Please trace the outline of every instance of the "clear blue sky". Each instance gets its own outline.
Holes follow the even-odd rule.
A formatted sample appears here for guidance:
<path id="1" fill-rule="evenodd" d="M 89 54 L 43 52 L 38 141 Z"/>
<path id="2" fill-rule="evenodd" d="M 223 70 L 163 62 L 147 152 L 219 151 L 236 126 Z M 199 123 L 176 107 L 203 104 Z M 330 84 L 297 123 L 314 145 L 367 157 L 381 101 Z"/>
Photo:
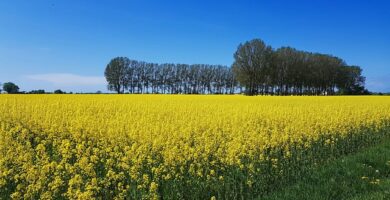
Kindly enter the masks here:
<path id="1" fill-rule="evenodd" d="M 367 79 L 367 88 L 373 91 L 390 91 L 390 3 L 386 1 L 319 0 L 313 1 L 306 0 L 274 1 L 207 1 L 171 0 L 159 1 L 141 0 L 131 1 L 103 0 L 99 1 L 73 0 L 36 0 L 32 1 L 0 0 L 0 82 L 12 81 L 18 84 L 22 90 L 43 89 L 50 91 L 58 88 L 66 90 L 89 92 L 106 89 L 103 76 L 104 68 L 111 58 L 118 56 L 126 56 L 132 59 L 155 62 L 222 64 L 230 66 L 233 61 L 233 55 L 239 43 L 255 38 L 260 38 L 275 48 L 288 45 L 303 50 L 331 54 L 345 59 L 348 64 L 361 66 Z"/>

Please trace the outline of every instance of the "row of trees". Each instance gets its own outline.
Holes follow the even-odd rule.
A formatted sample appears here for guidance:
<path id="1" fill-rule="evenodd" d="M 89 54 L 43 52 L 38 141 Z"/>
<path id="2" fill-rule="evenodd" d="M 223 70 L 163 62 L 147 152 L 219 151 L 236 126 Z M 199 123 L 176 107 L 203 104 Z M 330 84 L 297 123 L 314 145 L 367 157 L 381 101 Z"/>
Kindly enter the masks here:
<path id="1" fill-rule="evenodd" d="M 258 38 L 239 45 L 234 55 L 235 60 L 232 67 L 200 64 L 193 65 L 181 64 L 158 64 L 132 60 L 125 57 L 117 57 L 111 60 L 105 69 L 105 76 L 108 83 L 108 89 L 120 93 L 155 93 L 186 94 L 231 94 L 241 92 L 243 88 L 247 95 L 265 94 L 284 95 L 323 95 L 346 94 L 368 94 L 364 87 L 365 77 L 362 76 L 362 69 L 358 66 L 348 66 L 342 59 L 329 55 L 300 51 L 290 47 L 283 47 L 275 50 Z"/>
<path id="2" fill-rule="evenodd" d="M 337 93 L 342 94 L 365 94 L 369 92 L 364 88 L 365 77 L 362 76 L 362 69 L 357 66 L 349 66 L 340 58 L 329 55 L 300 51 L 290 47 L 283 47 L 276 50 L 269 46 L 259 39 L 255 39 L 239 45 L 237 50 L 234 56 L 235 60 L 232 67 L 234 74 L 239 82 L 246 88 L 246 93 L 250 95 L 262 94 L 295 95 L 333 95 Z"/>
<path id="3" fill-rule="evenodd" d="M 235 78 L 231 68 L 220 65 L 212 65 L 198 64 L 194 65 L 180 64 L 158 64 L 132 60 L 125 57 L 118 57 L 111 60 L 107 66 L 105 72 L 105 76 L 108 83 L 108 89 L 120 93 L 128 92 L 131 93 L 158 93 L 181 94 L 233 94 L 239 87 L 237 80 Z"/>
<path id="4" fill-rule="evenodd" d="M 28 92 L 23 91 L 19 91 L 19 86 L 12 82 L 7 82 L 3 84 L 0 83 L 0 93 L 4 92 L 3 91 L 9 94 L 47 94 L 49 93 L 42 89 L 35 90 L 32 90 Z M 59 89 L 58 89 L 53 92 L 55 94 L 66 94 L 66 92 Z"/>
<path id="5" fill-rule="evenodd" d="M 24 93 L 29 94 L 51 94 L 51 92 L 48 92 L 42 89 L 37 89 L 39 90 L 32 90 L 28 92 L 24 92 Z M 67 94 L 66 92 L 59 89 L 55 90 L 54 90 L 53 94 Z"/>

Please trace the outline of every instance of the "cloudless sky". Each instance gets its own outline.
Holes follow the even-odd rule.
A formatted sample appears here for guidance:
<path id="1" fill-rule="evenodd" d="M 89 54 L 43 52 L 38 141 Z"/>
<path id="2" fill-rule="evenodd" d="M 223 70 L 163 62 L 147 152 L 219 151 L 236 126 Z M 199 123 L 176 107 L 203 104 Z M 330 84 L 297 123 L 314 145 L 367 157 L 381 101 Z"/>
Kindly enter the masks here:
<path id="1" fill-rule="evenodd" d="M 22 90 L 43 89 L 50 91 L 60 89 L 76 92 L 94 92 L 98 90 L 107 91 L 103 74 L 105 67 L 112 57 L 126 56 L 132 59 L 158 63 L 215 64 L 231 65 L 233 61 L 233 54 L 240 43 L 256 38 L 260 38 L 273 47 L 290 46 L 302 50 L 330 54 L 343 58 L 349 65 L 360 65 L 363 69 L 363 75 L 367 77 L 366 86 L 371 91 L 390 92 L 390 1 L 378 0 L 355 1 L 349 0 L 296 0 L 254 1 L 170 0 L 161 1 L 141 0 L 128 1 L 110 0 L 36 0 L 32 1 L 0 0 L 0 82 L 12 81 L 18 84 Z"/>

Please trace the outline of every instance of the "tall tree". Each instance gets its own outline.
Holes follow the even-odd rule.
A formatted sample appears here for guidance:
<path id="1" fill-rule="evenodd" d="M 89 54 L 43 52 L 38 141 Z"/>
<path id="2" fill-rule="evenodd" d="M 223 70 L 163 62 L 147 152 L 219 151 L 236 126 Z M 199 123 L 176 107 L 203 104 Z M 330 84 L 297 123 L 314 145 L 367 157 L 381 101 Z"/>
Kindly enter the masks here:
<path id="1" fill-rule="evenodd" d="M 233 71 L 236 75 L 239 82 L 245 86 L 247 94 L 254 95 L 258 93 L 261 86 L 263 86 L 266 81 L 266 70 L 271 66 L 272 52 L 272 48 L 266 45 L 262 40 L 258 39 L 254 39 L 238 46 L 237 50 L 234 55 L 235 60 L 233 64 Z"/>
<path id="2" fill-rule="evenodd" d="M 128 75 L 130 60 L 126 57 L 117 57 L 113 59 L 112 59 L 106 67 L 105 72 L 105 77 L 108 83 L 108 88 L 109 90 L 117 92 L 118 94 L 123 93 L 124 93 L 125 89 L 127 89 L 130 81 L 130 77 Z"/>

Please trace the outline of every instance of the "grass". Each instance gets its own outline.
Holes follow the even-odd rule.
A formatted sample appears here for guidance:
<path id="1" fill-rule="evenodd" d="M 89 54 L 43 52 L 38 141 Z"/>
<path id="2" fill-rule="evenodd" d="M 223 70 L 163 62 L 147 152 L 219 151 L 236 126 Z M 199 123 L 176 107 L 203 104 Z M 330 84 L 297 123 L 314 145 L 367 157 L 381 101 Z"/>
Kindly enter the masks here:
<path id="1" fill-rule="evenodd" d="M 295 183 L 280 190 L 266 196 L 260 199 L 269 200 L 283 199 L 290 200 L 302 200 L 306 199 L 315 200 L 339 200 L 343 199 L 348 200 L 373 200 L 390 199 L 390 138 L 373 147 L 367 148 L 354 154 L 342 157 L 310 171 L 309 175 L 302 178 Z"/>

